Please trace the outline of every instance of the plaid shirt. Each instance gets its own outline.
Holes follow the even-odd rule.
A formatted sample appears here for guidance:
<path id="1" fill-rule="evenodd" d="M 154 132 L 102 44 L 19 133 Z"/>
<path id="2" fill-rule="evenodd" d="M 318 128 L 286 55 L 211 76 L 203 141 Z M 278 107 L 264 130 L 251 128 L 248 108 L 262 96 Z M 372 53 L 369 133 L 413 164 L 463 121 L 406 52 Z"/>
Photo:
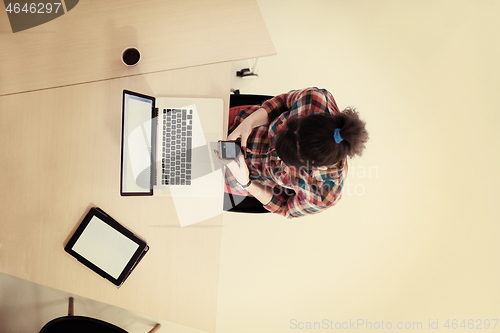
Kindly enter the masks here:
<path id="1" fill-rule="evenodd" d="M 327 171 L 298 169 L 287 165 L 281 161 L 275 151 L 276 134 L 283 128 L 287 119 L 321 113 L 338 114 L 339 110 L 332 95 L 324 89 L 309 88 L 301 90 L 295 90 L 286 94 L 282 94 L 264 102 L 261 106 L 252 106 L 239 112 L 229 130 L 229 134 L 247 117 L 253 112 L 262 107 L 268 112 L 269 124 L 254 128 L 247 142 L 247 156 L 246 161 L 249 171 L 251 180 L 272 189 L 273 196 L 270 202 L 263 206 L 269 211 L 290 218 L 314 214 L 322 211 L 334 205 L 341 198 L 343 185 L 347 174 L 347 162 L 345 158 L 337 167 L 329 168 Z M 251 196 L 246 190 L 240 188 L 230 170 L 226 167 L 226 189 L 231 193 L 246 196 Z"/>

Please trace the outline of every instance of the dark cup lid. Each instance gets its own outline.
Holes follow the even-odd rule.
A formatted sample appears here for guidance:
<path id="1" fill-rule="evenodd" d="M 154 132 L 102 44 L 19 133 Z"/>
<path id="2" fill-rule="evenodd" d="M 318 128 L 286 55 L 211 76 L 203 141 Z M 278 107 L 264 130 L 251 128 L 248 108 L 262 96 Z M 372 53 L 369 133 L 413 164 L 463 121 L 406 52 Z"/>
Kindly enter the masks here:
<path id="1" fill-rule="evenodd" d="M 124 63 L 130 66 L 134 65 L 138 63 L 140 59 L 140 54 L 138 50 L 134 48 L 129 48 L 125 50 L 122 55 L 122 59 Z"/>

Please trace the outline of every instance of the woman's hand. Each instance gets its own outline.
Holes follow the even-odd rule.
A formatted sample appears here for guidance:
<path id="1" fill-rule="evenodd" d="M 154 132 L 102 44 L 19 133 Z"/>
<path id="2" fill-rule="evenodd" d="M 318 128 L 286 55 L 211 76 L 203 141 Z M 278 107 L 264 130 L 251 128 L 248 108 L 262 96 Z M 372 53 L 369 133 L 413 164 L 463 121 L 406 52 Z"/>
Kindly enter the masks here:
<path id="1" fill-rule="evenodd" d="M 247 165 L 246 166 L 244 155 L 240 152 L 238 159 L 231 161 L 227 166 L 239 184 L 244 185 L 248 183 L 249 181 L 249 171 Z"/>
<path id="2" fill-rule="evenodd" d="M 263 125 L 268 124 L 268 115 L 266 109 L 260 108 L 254 112 L 240 123 L 236 128 L 227 138 L 228 141 L 236 141 L 239 137 L 241 140 L 241 146 L 246 158 L 246 153 L 247 141 L 253 129 L 254 128 Z"/>
<path id="3" fill-rule="evenodd" d="M 237 159 L 230 161 L 226 160 L 222 160 L 219 158 L 220 162 L 228 168 L 229 168 L 236 180 L 239 184 L 244 185 L 249 182 L 249 171 L 245 161 L 244 154 L 240 153 Z M 218 156 L 218 151 L 214 149 L 214 153 Z"/>
<path id="4" fill-rule="evenodd" d="M 238 138 L 241 139 L 241 149 L 245 156 L 246 158 L 246 147 L 248 138 L 250 135 L 253 129 L 253 127 L 251 123 L 248 118 L 243 121 L 237 127 L 227 138 L 228 141 L 236 141 Z"/>

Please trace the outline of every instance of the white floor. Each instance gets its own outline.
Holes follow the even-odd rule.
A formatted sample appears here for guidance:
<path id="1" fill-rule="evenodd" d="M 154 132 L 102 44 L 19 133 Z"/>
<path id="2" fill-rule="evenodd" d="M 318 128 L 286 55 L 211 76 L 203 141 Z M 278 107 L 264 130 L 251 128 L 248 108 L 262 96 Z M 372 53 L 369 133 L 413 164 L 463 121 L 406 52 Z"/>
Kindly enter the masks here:
<path id="1" fill-rule="evenodd" d="M 157 322 L 162 325 L 160 332 L 193 333 L 203 332 L 194 329 L 119 308 L 78 296 L 23 280 L 0 272 L 0 333 L 32 333 L 39 332 L 44 325 L 53 319 L 67 315 L 68 307 L 68 300 L 70 296 L 74 297 L 74 315 L 88 316 L 109 322 L 131 333 L 145 333 L 152 329 Z"/>

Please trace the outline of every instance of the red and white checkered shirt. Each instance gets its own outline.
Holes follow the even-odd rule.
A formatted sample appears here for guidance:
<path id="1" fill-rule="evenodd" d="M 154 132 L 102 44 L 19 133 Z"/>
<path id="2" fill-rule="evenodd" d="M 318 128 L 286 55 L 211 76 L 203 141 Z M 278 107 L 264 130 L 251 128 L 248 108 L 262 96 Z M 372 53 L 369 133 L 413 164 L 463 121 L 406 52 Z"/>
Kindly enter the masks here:
<path id="1" fill-rule="evenodd" d="M 336 167 L 322 171 L 315 168 L 311 170 L 301 169 L 286 165 L 276 154 L 275 147 L 276 134 L 283 128 L 287 119 L 321 113 L 338 114 L 339 110 L 333 97 L 327 90 L 315 88 L 308 88 L 301 90 L 295 90 L 288 93 L 279 95 L 266 101 L 260 106 L 256 105 L 244 109 L 238 113 L 229 129 L 229 134 L 247 117 L 253 112 L 262 107 L 268 112 L 269 124 L 254 128 L 247 142 L 247 156 L 246 161 L 249 171 L 251 180 L 272 189 L 273 196 L 270 202 L 263 206 L 271 212 L 290 218 L 299 217 L 320 212 L 336 204 L 342 195 L 342 190 L 347 173 L 347 160 L 345 159 Z M 239 195 L 251 196 L 246 190 L 240 188 L 230 170 L 226 168 L 226 188 L 228 192 Z"/>

